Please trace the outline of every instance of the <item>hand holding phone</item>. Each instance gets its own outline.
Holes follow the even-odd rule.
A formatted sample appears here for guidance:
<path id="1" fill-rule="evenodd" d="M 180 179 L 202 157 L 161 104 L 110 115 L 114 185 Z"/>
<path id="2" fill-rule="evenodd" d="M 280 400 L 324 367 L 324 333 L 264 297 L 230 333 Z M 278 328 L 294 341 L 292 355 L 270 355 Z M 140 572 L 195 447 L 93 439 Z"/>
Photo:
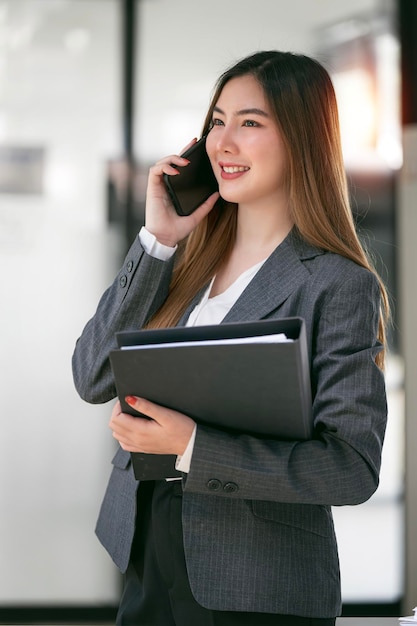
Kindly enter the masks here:
<path id="1" fill-rule="evenodd" d="M 181 155 L 183 157 L 189 160 L 189 164 L 179 169 L 180 174 L 173 176 L 164 173 L 163 179 L 166 187 L 175 209 L 178 215 L 183 216 L 189 215 L 195 211 L 211 194 L 218 190 L 218 184 L 212 169 L 210 161 L 206 151 L 206 137 L 204 136 Z"/>

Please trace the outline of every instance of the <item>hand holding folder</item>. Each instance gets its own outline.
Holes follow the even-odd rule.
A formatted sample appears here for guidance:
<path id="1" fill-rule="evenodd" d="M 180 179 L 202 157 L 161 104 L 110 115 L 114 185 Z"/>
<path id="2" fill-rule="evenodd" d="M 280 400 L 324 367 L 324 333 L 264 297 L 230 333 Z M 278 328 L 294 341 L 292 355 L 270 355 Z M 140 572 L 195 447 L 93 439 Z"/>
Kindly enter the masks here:
<path id="1" fill-rule="evenodd" d="M 124 412 L 135 414 L 125 401 L 127 395 L 140 396 L 188 415 L 197 422 L 232 431 L 288 439 L 308 439 L 312 436 L 311 395 L 307 348 L 304 322 L 299 318 L 287 318 L 279 320 L 268 320 L 211 326 L 185 327 L 117 333 L 119 349 L 112 351 L 110 357 L 119 398 Z M 136 477 L 140 480 L 170 478 L 180 475 L 175 469 L 175 456 L 131 453 Z M 290 341 L 273 341 L 269 338 L 282 332 Z"/>

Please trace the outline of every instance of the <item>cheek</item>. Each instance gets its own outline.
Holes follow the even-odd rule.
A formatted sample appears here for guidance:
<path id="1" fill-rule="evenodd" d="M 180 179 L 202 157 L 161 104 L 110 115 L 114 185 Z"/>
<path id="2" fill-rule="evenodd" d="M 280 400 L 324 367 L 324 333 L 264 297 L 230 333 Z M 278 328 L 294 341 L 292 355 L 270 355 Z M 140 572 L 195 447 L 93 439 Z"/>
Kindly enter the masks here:
<path id="1" fill-rule="evenodd" d="M 275 165 L 276 172 L 281 175 L 285 173 L 287 169 L 287 158 L 283 147 L 279 146 L 271 155 L 271 157 Z"/>

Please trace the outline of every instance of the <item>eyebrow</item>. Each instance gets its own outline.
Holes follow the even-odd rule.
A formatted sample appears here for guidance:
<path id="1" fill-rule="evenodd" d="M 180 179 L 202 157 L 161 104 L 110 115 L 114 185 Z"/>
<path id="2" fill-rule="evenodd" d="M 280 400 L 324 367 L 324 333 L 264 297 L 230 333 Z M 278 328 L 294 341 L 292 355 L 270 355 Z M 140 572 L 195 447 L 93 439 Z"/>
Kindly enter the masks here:
<path id="1" fill-rule="evenodd" d="M 257 115 L 268 118 L 270 117 L 268 113 L 261 109 L 255 108 L 250 108 L 246 109 L 243 109 L 236 111 L 234 115 L 238 116 L 247 115 Z M 217 106 L 215 106 L 213 110 L 224 115 L 224 111 Z"/>

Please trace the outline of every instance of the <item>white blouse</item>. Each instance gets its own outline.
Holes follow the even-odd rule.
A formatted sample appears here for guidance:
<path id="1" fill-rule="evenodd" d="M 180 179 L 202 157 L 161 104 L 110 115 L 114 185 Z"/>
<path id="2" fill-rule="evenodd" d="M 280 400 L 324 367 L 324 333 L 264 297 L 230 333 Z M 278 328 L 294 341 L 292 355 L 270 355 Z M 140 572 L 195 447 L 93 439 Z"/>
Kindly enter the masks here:
<path id="1" fill-rule="evenodd" d="M 213 325 L 221 322 L 240 296 L 244 290 L 263 264 L 263 260 L 245 271 L 223 292 L 210 298 L 210 294 L 215 277 L 211 281 L 202 298 L 192 311 L 187 322 L 186 326 L 209 325 Z"/>

